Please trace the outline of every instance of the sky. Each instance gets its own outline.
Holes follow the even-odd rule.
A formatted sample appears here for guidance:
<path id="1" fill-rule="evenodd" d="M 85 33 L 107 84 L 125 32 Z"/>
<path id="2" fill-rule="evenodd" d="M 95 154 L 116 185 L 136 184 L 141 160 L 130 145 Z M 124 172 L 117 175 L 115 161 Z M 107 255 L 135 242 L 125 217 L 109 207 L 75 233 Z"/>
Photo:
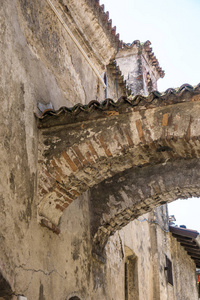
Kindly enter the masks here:
<path id="1" fill-rule="evenodd" d="M 117 26 L 117 31 L 120 35 L 120 39 L 127 43 L 131 43 L 135 40 L 139 40 L 143 42 L 150 40 L 152 44 L 153 51 L 157 58 L 162 68 L 165 72 L 165 78 L 158 80 L 158 90 L 162 92 L 171 87 L 178 87 L 185 83 L 196 85 L 200 82 L 200 0 L 136 0 L 100 0 L 100 4 L 105 4 L 105 11 L 109 11 L 112 22 L 112 26 Z M 186 200 L 179 200 L 175 201 L 169 205 L 169 214 L 175 215 L 177 225 L 186 225 L 188 228 L 200 231 L 200 199 L 193 198 Z"/>

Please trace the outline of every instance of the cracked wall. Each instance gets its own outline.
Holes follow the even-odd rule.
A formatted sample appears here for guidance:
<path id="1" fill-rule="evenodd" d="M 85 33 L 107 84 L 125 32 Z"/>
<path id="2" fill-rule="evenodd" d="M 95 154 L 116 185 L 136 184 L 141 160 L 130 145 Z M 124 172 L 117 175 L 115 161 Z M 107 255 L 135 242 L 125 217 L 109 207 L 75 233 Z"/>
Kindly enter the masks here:
<path id="1" fill-rule="evenodd" d="M 91 283 L 90 272 L 91 265 L 88 223 L 89 221 L 86 195 L 77 200 L 66 213 L 60 225 L 64 232 L 59 237 L 37 223 L 37 166 L 38 144 L 38 131 L 34 112 L 37 112 L 37 101 L 44 103 L 51 102 L 55 109 L 63 105 L 71 106 L 77 101 L 85 103 L 93 98 L 96 84 L 95 76 L 82 59 L 76 60 L 77 52 L 72 58 L 70 53 L 74 48 L 70 41 L 66 44 L 66 37 L 47 6 L 45 1 L 8 1 L 3 3 L 0 8 L 0 25 L 1 29 L 0 48 L 0 103 L 0 128 L 0 165 L 1 169 L 0 178 L 0 273 L 10 285 L 14 295 L 23 295 L 30 299 L 50 300 L 59 299 L 65 299 L 68 295 L 76 292 L 81 299 L 88 296 L 89 287 Z M 71 63 L 71 70 L 66 73 L 69 68 Z M 53 29 L 49 30 L 52 23 Z M 79 79 L 82 75 L 83 82 Z M 83 74 L 87 73 L 87 77 Z"/>
<path id="2" fill-rule="evenodd" d="M 166 205 L 159 208 L 155 209 L 150 213 L 144 215 L 129 223 L 129 224 L 109 238 L 105 248 L 107 257 L 107 275 L 106 279 L 108 299 L 114 299 L 118 300 L 125 299 L 125 263 L 127 255 L 133 255 L 137 259 L 138 289 L 139 299 L 144 300 L 161 300 L 198 299 L 196 283 L 196 267 L 194 262 L 176 239 L 172 235 L 168 229 L 168 222 L 166 222 Z M 166 265 L 166 255 L 172 262 L 173 286 L 167 282 L 167 274 L 165 269 Z M 128 247 L 129 254 L 125 253 Z M 131 283 L 133 287 L 133 282 Z"/>
<path id="3" fill-rule="evenodd" d="M 100 89 L 97 96 L 98 84 L 96 77 L 67 35 L 48 6 L 45 0 L 38 1 L 10 0 L 1 4 L 0 11 L 0 24 L 1 28 L 0 49 L 0 99 L 1 103 L 0 110 L 0 158 L 0 208 L 0 271 L 2 275 L 9 284 L 13 292 L 13 299 L 22 294 L 29 299 L 48 300 L 55 299 L 64 300 L 74 296 L 83 299 L 111 299 L 112 295 L 108 292 L 108 288 L 115 289 L 110 283 L 106 284 L 106 276 L 109 266 L 98 261 L 92 255 L 92 234 L 94 228 L 91 213 L 91 195 L 98 195 L 95 189 L 90 193 L 85 191 L 69 205 L 68 209 L 62 212 L 62 217 L 59 221 L 60 235 L 56 234 L 38 224 L 37 206 L 39 201 L 37 184 L 38 176 L 38 133 L 37 122 L 33 112 L 38 112 L 37 105 L 38 101 L 44 104 L 51 102 L 55 109 L 64 105 L 69 107 L 78 102 L 87 103 L 92 99 L 104 99 L 104 91 Z M 98 41 L 95 53 L 91 58 L 101 72 L 102 63 L 97 50 L 101 45 L 104 54 L 109 53 L 102 65 L 109 63 L 109 58 L 115 53 L 104 34 L 103 40 L 99 40 L 97 35 L 93 38 Z M 89 31 L 93 32 L 98 25 L 98 32 L 103 33 L 95 18 Z M 89 18 L 94 18 L 90 9 L 84 4 L 84 12 L 88 14 Z M 109 156 L 109 152 L 103 141 L 100 151 Z M 82 36 L 74 24 L 73 30 L 82 40 Z M 70 23 L 72 17 L 64 14 L 66 22 Z M 76 14 L 81 5 L 77 2 L 74 10 Z M 90 49 L 90 43 L 85 41 L 84 49 Z M 88 26 L 88 20 L 84 20 L 84 28 Z M 132 142 L 127 134 L 127 145 Z M 70 1 L 70 7 L 73 8 L 73 1 Z"/>

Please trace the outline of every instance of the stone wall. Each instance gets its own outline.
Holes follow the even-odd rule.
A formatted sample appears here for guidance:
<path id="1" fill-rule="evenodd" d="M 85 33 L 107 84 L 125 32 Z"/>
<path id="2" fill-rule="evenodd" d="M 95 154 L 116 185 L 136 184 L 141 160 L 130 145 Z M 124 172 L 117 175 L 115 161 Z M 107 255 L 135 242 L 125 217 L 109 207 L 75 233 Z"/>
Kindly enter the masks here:
<path id="1" fill-rule="evenodd" d="M 107 258 L 107 283 L 108 299 L 113 299 L 117 300 L 126 299 L 125 292 L 125 263 L 127 255 L 133 255 L 137 258 L 137 269 L 139 281 L 138 283 L 139 291 L 139 299 L 146 300 L 181 300 L 198 299 L 196 283 L 196 268 L 194 262 L 188 255 L 184 249 L 171 234 L 166 227 L 166 206 L 162 206 L 161 208 L 154 210 L 154 212 L 146 214 L 133 221 L 113 236 L 109 238 L 106 248 Z M 172 262 L 173 285 L 169 284 L 167 278 L 167 273 L 165 269 L 166 265 L 166 255 Z M 128 254 L 126 250 L 127 246 L 129 250 Z"/>
<path id="2" fill-rule="evenodd" d="M 56 110 L 61 106 L 71 106 L 77 102 L 86 103 L 93 99 L 104 99 L 104 90 L 98 81 L 93 69 L 88 64 L 70 38 L 45 0 L 26 1 L 22 0 L 3 1 L 0 10 L 0 24 L 1 28 L 0 47 L 0 99 L 1 103 L 0 110 L 0 166 L 1 170 L 0 177 L 0 272 L 3 278 L 4 285 L 9 293 L 11 288 L 13 299 L 20 295 L 24 295 L 29 300 L 65 300 L 76 296 L 82 299 L 112 299 L 111 282 L 107 281 L 109 274 L 109 264 L 103 263 L 92 256 L 92 226 L 91 202 L 92 193 L 86 192 L 75 199 L 63 213 L 59 222 L 60 234 L 58 235 L 38 223 L 37 206 L 39 201 L 38 192 L 38 142 L 39 138 L 38 125 L 34 113 L 39 111 L 37 107 L 39 102 L 44 104 L 50 103 Z M 99 24 L 90 7 L 83 1 L 59 1 L 60 7 L 57 1 L 53 1 L 61 14 L 87 53 L 100 74 L 115 51 L 104 31 Z M 113 249 L 117 269 L 123 258 L 120 248 L 124 245 L 118 240 L 118 252 Z M 88 30 L 95 35 L 89 34 L 95 39 L 89 40 L 83 34 L 88 24 L 92 24 Z M 106 57 L 103 61 L 99 55 L 97 49 L 101 49 Z M 123 277 L 119 277 L 120 283 L 119 287 L 123 285 Z M 82 14 L 88 15 L 81 24 Z M 95 41 L 99 41 L 94 48 L 90 48 Z M 139 250 L 138 246 L 132 250 L 137 254 Z M 72 10 L 74 15 L 69 15 Z M 147 232 L 144 237 L 148 238 Z M 133 248 L 131 244 L 127 246 Z"/>
<path id="3" fill-rule="evenodd" d="M 138 41 L 134 41 L 129 47 L 126 43 L 124 46 L 116 55 L 116 59 L 119 66 L 124 75 L 125 80 L 127 80 L 127 83 L 131 90 L 133 95 L 143 95 L 147 96 L 151 92 L 157 90 L 157 82 L 160 77 L 164 77 L 164 72 L 159 66 L 159 64 L 156 58 L 152 52 L 152 48 L 149 47 L 149 41 L 143 44 Z"/>
<path id="4" fill-rule="evenodd" d="M 91 271 L 90 240 L 87 195 L 82 196 L 71 206 L 64 216 L 60 225 L 64 233 L 59 236 L 38 224 L 37 217 L 37 198 L 38 130 L 34 112 L 38 112 L 37 103 L 51 103 L 55 109 L 63 105 L 70 106 L 77 102 L 85 103 L 96 97 L 97 79 L 93 72 L 65 33 L 45 1 L 4 1 L 0 8 L 0 68 L 1 72 L 0 83 L 0 128 L 0 169 L 0 240 L 0 271 L 5 280 L 5 285 L 10 285 L 14 295 L 23 295 L 30 299 L 48 300 L 65 299 L 70 295 L 76 294 L 83 299 L 89 299 L 92 272 Z"/>

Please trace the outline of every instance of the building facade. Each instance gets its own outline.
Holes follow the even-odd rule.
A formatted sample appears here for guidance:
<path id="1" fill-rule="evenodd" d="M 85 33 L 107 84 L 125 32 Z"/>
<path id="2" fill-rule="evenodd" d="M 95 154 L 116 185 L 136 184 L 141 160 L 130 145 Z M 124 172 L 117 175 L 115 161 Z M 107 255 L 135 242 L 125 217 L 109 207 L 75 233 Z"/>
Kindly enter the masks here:
<path id="1" fill-rule="evenodd" d="M 102 181 L 107 178 L 106 184 L 116 175 L 120 175 L 118 184 L 111 188 L 113 192 L 128 174 L 124 174 L 124 166 L 131 167 L 127 157 L 128 147 L 123 149 L 124 163 L 116 161 L 114 167 L 104 158 L 113 156 L 105 141 L 109 125 L 103 133 L 103 137 L 90 144 L 87 138 L 93 134 L 94 130 L 99 131 L 106 126 L 105 119 L 109 117 L 120 128 L 114 118 L 121 113 L 105 107 L 116 106 L 116 101 L 107 101 L 102 105 L 97 102 L 106 98 L 121 99 L 127 105 L 132 102 L 126 97 L 132 94 L 146 95 L 156 89 L 156 81 L 165 75 L 157 61 L 148 42 L 144 44 L 136 41 L 131 45 L 126 45 L 121 41 L 111 20 L 98 1 L 34 0 L 10 0 L 2 3 L 0 10 L 0 67 L 1 71 L 0 88 L 1 109 L 0 128 L 0 162 L 1 166 L 0 179 L 0 238 L 0 298 L 5 299 L 37 300 L 136 299 L 197 299 L 197 290 L 195 284 L 195 263 L 168 231 L 165 209 L 139 217 L 156 206 L 146 197 L 147 204 L 136 213 L 131 215 L 127 210 L 120 224 L 103 240 L 97 229 L 107 222 L 106 210 L 114 213 L 120 205 L 125 209 L 124 204 L 116 200 L 109 191 L 99 188 Z M 172 262 L 173 278 L 173 285 L 167 280 L 166 257 Z M 74 148 L 66 152 L 58 145 L 61 140 L 68 146 L 75 139 Z M 125 130 L 127 143 L 132 148 L 132 136 Z M 143 140 L 140 121 L 137 121 L 138 137 Z M 198 97 L 200 90 L 194 89 L 187 97 Z M 76 144 L 85 140 L 89 143 L 80 150 Z M 106 193 L 110 194 L 110 200 L 108 204 L 102 199 Z M 157 155 L 165 155 L 165 149 L 160 146 Z M 148 159 L 139 156 L 139 167 Z M 96 127 L 89 131 L 86 125 L 90 122 Z M 58 160 L 53 157 L 51 151 L 60 155 Z M 90 119 L 89 110 L 93 110 L 94 119 Z M 166 202 L 174 200 L 172 196 L 168 196 Z M 100 119 L 98 116 L 99 110 L 104 111 Z M 163 126 L 168 123 L 165 113 Z M 64 126 L 68 112 L 67 121 L 72 122 Z M 199 190 L 194 185 L 193 194 Z M 163 200 L 159 198 L 158 204 L 163 204 Z M 123 117 L 125 122 L 129 113 Z M 134 195 L 130 194 L 131 202 Z M 81 151 L 85 151 L 84 158 Z M 187 195 L 186 188 L 183 195 Z"/>

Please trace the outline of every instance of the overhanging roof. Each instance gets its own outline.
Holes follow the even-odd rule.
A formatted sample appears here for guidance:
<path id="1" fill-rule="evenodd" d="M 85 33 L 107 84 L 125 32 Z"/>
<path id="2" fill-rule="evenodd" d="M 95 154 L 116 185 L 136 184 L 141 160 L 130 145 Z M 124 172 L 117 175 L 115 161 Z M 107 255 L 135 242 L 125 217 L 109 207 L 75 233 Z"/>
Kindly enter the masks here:
<path id="1" fill-rule="evenodd" d="M 183 246 L 185 250 L 188 254 L 194 261 L 196 265 L 197 268 L 200 268 L 200 237 L 198 231 L 173 226 L 169 226 L 170 232 L 171 232 L 173 237 L 174 237 L 180 242 L 181 246 Z"/>
<path id="2" fill-rule="evenodd" d="M 137 95 L 131 100 L 126 97 L 122 97 L 116 102 L 111 99 L 107 99 L 102 102 L 99 102 L 95 100 L 86 105 L 81 104 L 77 104 L 73 107 L 70 108 L 66 107 L 62 107 L 58 110 L 48 109 L 43 111 L 41 115 L 35 115 L 38 119 L 38 128 L 46 128 L 54 126 L 70 124 L 77 122 L 81 122 L 91 120 L 98 119 L 129 112 L 130 110 L 134 109 L 134 111 L 166 105 L 184 102 L 187 101 L 187 95 L 190 97 L 194 95 L 200 95 L 200 84 L 194 87 L 188 84 L 185 84 L 180 87 L 176 89 L 172 88 L 167 89 L 166 91 L 162 93 L 155 91 L 151 93 L 146 97 L 141 95 Z"/>

